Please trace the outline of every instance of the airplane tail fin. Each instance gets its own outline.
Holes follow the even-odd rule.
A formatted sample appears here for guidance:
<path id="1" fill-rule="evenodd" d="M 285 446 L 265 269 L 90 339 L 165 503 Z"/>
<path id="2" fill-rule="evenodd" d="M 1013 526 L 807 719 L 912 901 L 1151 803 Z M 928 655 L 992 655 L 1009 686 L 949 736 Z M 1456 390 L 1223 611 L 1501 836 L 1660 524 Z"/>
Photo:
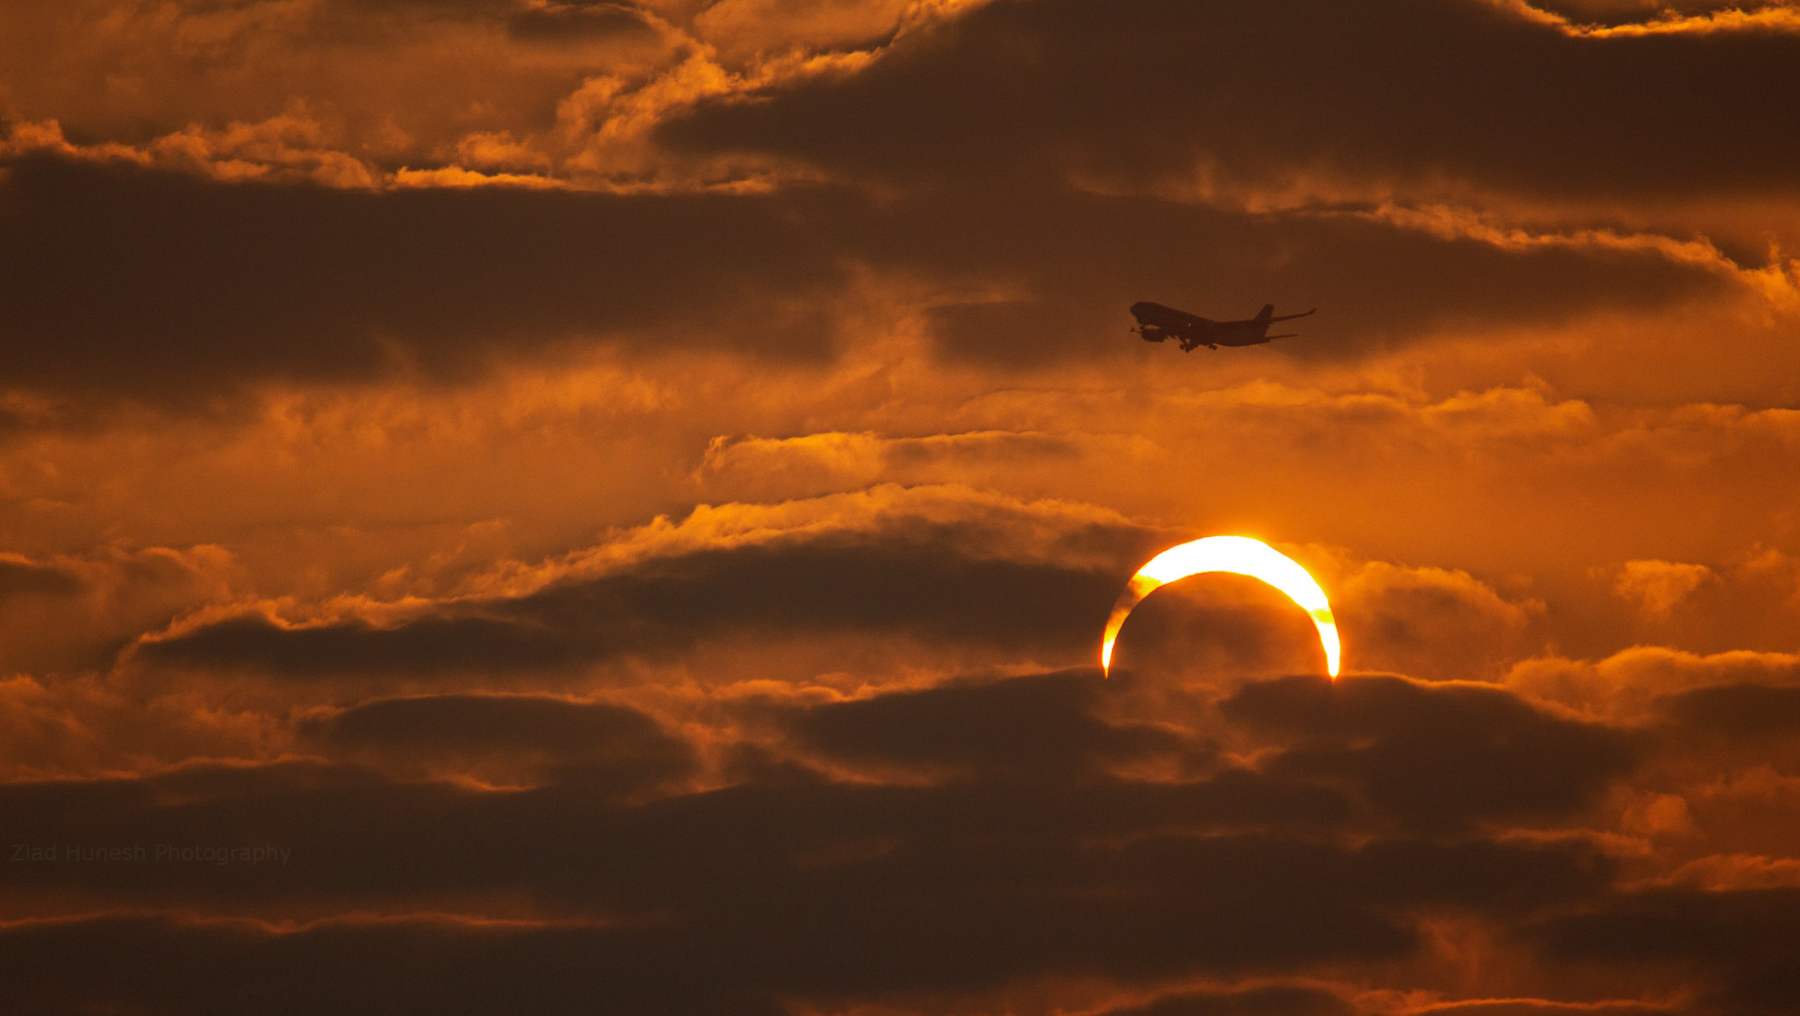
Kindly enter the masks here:
<path id="1" fill-rule="evenodd" d="M 1259 323 L 1266 323 L 1271 320 L 1275 307 L 1273 304 L 1265 304 L 1256 316 L 1255 320 Z"/>

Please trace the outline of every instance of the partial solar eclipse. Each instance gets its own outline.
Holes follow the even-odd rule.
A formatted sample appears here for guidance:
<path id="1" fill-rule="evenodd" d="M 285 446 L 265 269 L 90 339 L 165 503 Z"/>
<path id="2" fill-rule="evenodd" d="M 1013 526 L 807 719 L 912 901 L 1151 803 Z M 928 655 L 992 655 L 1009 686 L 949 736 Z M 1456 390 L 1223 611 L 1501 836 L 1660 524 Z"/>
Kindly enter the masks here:
<path id="1" fill-rule="evenodd" d="M 1315 625 L 1331 678 L 1339 674 L 1340 643 L 1335 620 L 1323 589 L 1301 565 L 1258 539 L 1241 536 L 1212 536 L 1180 544 L 1159 553 L 1139 568 L 1116 601 L 1104 631 L 1101 652 L 1103 675 L 1110 676 L 1110 663 L 1119 633 L 1134 607 L 1160 586 L 1197 574 L 1219 572 L 1238 574 L 1255 578 L 1279 590 L 1308 613 Z"/>

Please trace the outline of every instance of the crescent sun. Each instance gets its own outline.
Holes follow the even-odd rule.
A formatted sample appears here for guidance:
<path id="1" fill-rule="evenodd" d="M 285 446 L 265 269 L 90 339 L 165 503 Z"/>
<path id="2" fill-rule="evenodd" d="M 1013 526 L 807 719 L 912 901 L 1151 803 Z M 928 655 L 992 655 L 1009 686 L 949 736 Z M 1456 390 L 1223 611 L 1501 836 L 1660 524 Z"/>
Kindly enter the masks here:
<path id="1" fill-rule="evenodd" d="M 1275 587 L 1308 613 L 1315 625 L 1331 678 L 1339 674 L 1340 644 L 1336 623 L 1324 590 L 1299 563 L 1260 540 L 1242 536 L 1211 536 L 1183 543 L 1159 553 L 1139 568 L 1115 602 L 1104 632 L 1100 655 L 1104 676 L 1110 676 L 1110 663 L 1119 633 L 1132 610 L 1158 587 L 1196 574 L 1225 572 L 1249 576 Z"/>

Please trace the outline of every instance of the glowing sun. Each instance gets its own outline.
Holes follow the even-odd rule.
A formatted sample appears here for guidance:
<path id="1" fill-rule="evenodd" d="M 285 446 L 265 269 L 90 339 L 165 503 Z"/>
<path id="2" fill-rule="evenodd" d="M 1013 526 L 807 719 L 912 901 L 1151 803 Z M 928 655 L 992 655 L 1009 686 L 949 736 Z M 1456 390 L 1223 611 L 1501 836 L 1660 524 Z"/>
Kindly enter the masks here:
<path id="1" fill-rule="evenodd" d="M 1308 612 L 1316 627 L 1331 678 L 1339 674 L 1340 646 L 1338 631 L 1326 594 L 1314 578 L 1297 562 L 1259 540 L 1242 536 L 1212 536 L 1177 545 L 1156 555 L 1138 569 L 1116 601 L 1104 631 L 1101 652 L 1102 674 L 1109 676 L 1111 659 L 1119 633 L 1133 609 L 1158 587 L 1199 573 L 1224 572 L 1249 576 L 1274 587 Z"/>

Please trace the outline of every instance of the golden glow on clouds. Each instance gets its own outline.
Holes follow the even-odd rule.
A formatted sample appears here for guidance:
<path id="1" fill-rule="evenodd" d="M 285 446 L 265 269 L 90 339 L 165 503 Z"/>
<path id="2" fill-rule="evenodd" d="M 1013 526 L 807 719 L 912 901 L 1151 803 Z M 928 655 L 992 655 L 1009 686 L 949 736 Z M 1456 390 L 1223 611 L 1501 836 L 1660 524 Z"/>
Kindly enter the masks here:
<path id="1" fill-rule="evenodd" d="M 1706 35 L 1735 32 L 1790 33 L 1800 31 L 1800 11 L 1781 4 L 1773 4 L 1750 10 L 1733 8 L 1686 15 L 1671 11 L 1665 12 L 1651 20 L 1613 25 L 1579 23 L 1561 14 L 1543 9 L 1525 0 L 1488 0 L 1492 5 L 1515 15 L 1526 21 L 1552 28 L 1571 38 L 1598 39 L 1680 35 Z"/>
<path id="2" fill-rule="evenodd" d="M 1331 678 L 1339 674 L 1341 649 L 1337 627 L 1326 594 L 1314 578 L 1297 562 L 1257 539 L 1241 536 L 1212 536 L 1181 544 L 1157 554 L 1134 574 L 1114 606 L 1104 632 L 1101 651 L 1102 672 L 1108 675 L 1115 645 L 1122 626 L 1135 606 L 1160 586 L 1197 574 L 1223 572 L 1249 576 L 1271 585 L 1307 611 L 1317 629 Z"/>

